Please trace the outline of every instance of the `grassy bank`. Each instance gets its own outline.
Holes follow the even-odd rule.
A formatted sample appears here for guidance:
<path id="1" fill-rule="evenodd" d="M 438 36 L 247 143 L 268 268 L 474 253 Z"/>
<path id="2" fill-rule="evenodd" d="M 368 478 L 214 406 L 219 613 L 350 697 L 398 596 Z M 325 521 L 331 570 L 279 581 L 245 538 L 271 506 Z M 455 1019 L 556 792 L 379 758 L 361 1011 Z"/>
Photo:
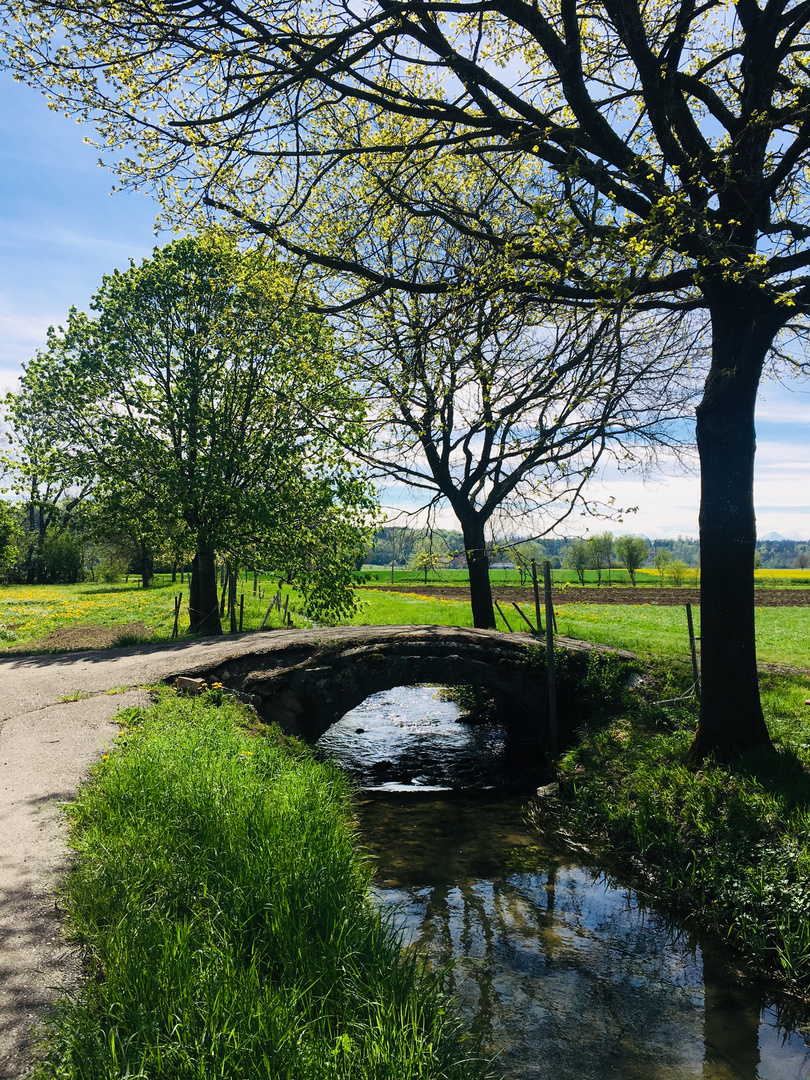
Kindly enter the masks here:
<path id="1" fill-rule="evenodd" d="M 750 753 L 729 764 L 709 761 L 695 773 L 682 764 L 696 724 L 695 705 L 655 705 L 687 685 L 688 671 L 672 662 L 649 677 L 646 686 L 631 694 L 616 718 L 584 730 L 576 746 L 560 760 L 560 802 L 541 804 L 537 819 L 543 828 L 560 826 L 590 840 L 607 860 L 648 885 L 652 892 L 681 913 L 686 913 L 727 940 L 742 964 L 810 1000 L 810 710 L 803 701 L 810 696 L 810 680 L 805 676 L 766 675 L 763 679 L 763 701 L 769 728 L 779 753 Z"/>
<path id="2" fill-rule="evenodd" d="M 435 983 L 399 951 L 398 942 L 369 900 L 370 865 L 354 849 L 347 786 L 341 775 L 273 738 L 250 738 L 238 729 L 239 707 L 213 689 L 198 699 L 179 699 L 169 690 L 145 716 L 133 712 L 117 749 L 101 762 L 70 812 L 77 860 L 64 891 L 70 929 L 87 948 L 92 976 L 78 1000 L 65 1002 L 55 1019 L 51 1052 L 39 1075 L 83 1080 L 124 1077 L 265 1080 L 433 1080 L 480 1076 L 482 1065 L 466 1059 L 459 1031 Z"/>

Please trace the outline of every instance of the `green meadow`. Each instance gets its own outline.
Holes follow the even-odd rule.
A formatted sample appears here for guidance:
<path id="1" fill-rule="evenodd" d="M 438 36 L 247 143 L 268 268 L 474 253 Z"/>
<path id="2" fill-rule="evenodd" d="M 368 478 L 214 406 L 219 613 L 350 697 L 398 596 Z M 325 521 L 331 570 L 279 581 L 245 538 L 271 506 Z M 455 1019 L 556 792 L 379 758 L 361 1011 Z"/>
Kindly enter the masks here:
<path id="1" fill-rule="evenodd" d="M 92 625 L 111 627 L 143 623 L 143 639 L 158 642 L 171 640 L 175 594 L 183 593 L 183 604 L 188 598 L 188 583 L 161 581 L 154 587 L 143 591 L 134 579 L 127 583 L 103 585 L 89 583 L 67 586 L 0 586 L 0 651 L 18 651 L 61 628 Z M 644 591 L 639 588 L 638 603 L 629 605 L 575 603 L 578 590 L 574 589 L 556 609 L 558 634 L 627 649 L 643 655 L 673 657 L 686 656 L 689 648 L 684 607 L 643 602 Z M 359 607 L 347 623 L 378 625 L 473 625 L 468 601 L 429 596 L 408 591 L 414 584 L 412 576 L 410 582 L 402 582 L 402 591 L 392 592 L 358 586 L 356 593 Z M 810 668 L 810 607 L 769 607 L 763 606 L 756 609 L 758 654 L 761 661 Z M 245 631 L 258 629 L 278 588 L 276 579 L 262 578 L 256 597 L 252 596 L 252 578 L 239 584 L 245 597 L 243 627 Z M 282 605 L 289 595 L 289 609 L 295 626 L 312 626 L 300 609 L 300 596 L 285 586 L 282 590 Z M 512 630 L 528 629 L 510 603 L 501 606 Z M 274 607 L 265 624 L 269 629 L 282 625 L 282 612 Z M 534 622 L 533 603 L 520 603 L 525 614 Z M 693 608 L 699 635 L 700 607 Z M 182 637 L 187 621 L 181 611 L 180 628 Z M 507 624 L 498 616 L 497 627 L 506 632 Z M 59 648 L 58 643 L 37 646 L 46 649 Z"/>
<path id="2" fill-rule="evenodd" d="M 641 603 L 630 605 L 579 604 L 567 601 L 556 608 L 557 630 L 561 635 L 627 649 L 645 656 L 678 657 L 689 655 L 689 644 L 686 617 L 684 607 Z M 386 592 L 360 589 L 361 608 L 352 621 L 374 625 L 418 624 L 472 626 L 472 620 L 468 602 L 426 597 L 419 594 Z M 761 661 L 810 668 L 810 606 L 804 607 L 758 607 L 756 611 L 758 654 Z M 501 605 L 512 630 L 527 629 L 512 605 Z M 521 608 L 534 624 L 533 603 L 521 603 Z M 696 634 L 700 632 L 700 607 L 693 607 Z M 505 623 L 497 617 L 498 629 L 507 630 Z"/>

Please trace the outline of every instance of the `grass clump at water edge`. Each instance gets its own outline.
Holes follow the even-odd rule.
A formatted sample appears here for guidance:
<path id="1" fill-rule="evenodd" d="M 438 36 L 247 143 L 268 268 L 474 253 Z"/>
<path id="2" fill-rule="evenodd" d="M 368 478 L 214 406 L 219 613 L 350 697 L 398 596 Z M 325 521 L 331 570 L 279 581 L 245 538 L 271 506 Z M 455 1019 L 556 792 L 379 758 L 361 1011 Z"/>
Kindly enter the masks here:
<path id="1" fill-rule="evenodd" d="M 239 730 L 241 707 L 212 693 L 182 699 L 167 691 L 152 711 L 131 714 L 118 748 L 101 762 L 70 811 L 76 862 L 64 889 L 71 933 L 85 946 L 90 976 L 78 997 L 62 1002 L 51 1021 L 50 1048 L 38 1076 L 54 1078 L 266 1078 L 270 1080 L 417 1080 L 483 1077 L 485 1066 L 465 1052 L 462 1033 L 437 984 L 412 957 L 401 953 L 397 936 L 369 899 L 370 863 L 355 850 L 348 784 L 337 770 L 314 761 L 306 750 L 271 737 L 251 738 Z"/>
<path id="2" fill-rule="evenodd" d="M 686 665 L 679 671 L 667 660 L 664 685 L 651 686 L 617 717 L 585 728 L 559 763 L 560 802 L 538 806 L 538 823 L 544 828 L 558 824 L 580 836 L 589 835 L 610 863 L 629 871 L 675 910 L 686 912 L 726 941 L 753 973 L 775 981 L 810 1000 L 810 712 L 804 705 L 810 681 L 804 674 L 762 676 L 763 705 L 777 754 L 754 750 L 727 763 L 708 759 L 697 772 L 683 764 L 696 724 L 696 704 L 689 702 L 655 705 L 650 698 L 670 696 L 676 673 L 682 690 L 690 678 Z"/>

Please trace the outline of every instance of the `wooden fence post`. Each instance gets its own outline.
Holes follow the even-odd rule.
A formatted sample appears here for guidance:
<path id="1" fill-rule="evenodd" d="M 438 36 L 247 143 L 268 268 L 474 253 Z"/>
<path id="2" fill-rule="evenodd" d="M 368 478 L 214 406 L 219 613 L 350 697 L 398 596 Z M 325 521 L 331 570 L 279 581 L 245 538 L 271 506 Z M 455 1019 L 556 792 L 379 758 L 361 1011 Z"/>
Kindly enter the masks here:
<path id="1" fill-rule="evenodd" d="M 523 612 L 516 602 L 512 601 L 512 605 L 516 610 L 525 623 L 527 624 L 532 634 L 536 634 L 537 632 L 535 628 L 527 617 Z"/>
<path id="2" fill-rule="evenodd" d="M 537 629 L 539 633 L 543 633 L 543 628 L 541 620 L 541 616 L 538 581 L 537 569 L 535 560 L 531 560 L 531 567 L 535 604 Z"/>
<path id="3" fill-rule="evenodd" d="M 259 630 L 264 630 L 267 620 L 272 609 L 275 601 L 273 600 L 268 607 L 262 620 L 260 625 Z"/>
<path id="4" fill-rule="evenodd" d="M 503 620 L 506 625 L 509 632 L 513 632 L 511 626 L 508 621 L 504 613 L 500 607 L 497 601 L 493 599 L 493 602 L 497 611 Z"/>
<path id="5" fill-rule="evenodd" d="M 691 603 L 686 603 L 686 609 L 687 621 L 690 644 L 690 648 L 696 698 L 700 702 L 700 675 L 698 665 L 696 647 L 696 638 L 694 632 L 693 620 Z"/>
<path id="6" fill-rule="evenodd" d="M 179 633 L 179 615 L 182 599 L 182 592 L 174 597 L 174 621 L 172 635 L 172 640 L 177 640 Z"/>
<path id="7" fill-rule="evenodd" d="M 546 630 L 548 701 L 549 715 L 549 748 L 551 757 L 556 758 L 558 751 L 558 732 L 556 694 L 556 681 L 554 647 L 554 621 L 550 561 L 545 561 L 543 565 Z"/>

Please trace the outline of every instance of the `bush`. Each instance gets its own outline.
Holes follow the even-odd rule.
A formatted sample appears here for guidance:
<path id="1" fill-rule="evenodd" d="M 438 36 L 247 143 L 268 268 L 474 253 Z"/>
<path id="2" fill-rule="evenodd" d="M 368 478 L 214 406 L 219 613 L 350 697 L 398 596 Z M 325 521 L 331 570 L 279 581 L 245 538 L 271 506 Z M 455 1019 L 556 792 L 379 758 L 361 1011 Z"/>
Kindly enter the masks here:
<path id="1" fill-rule="evenodd" d="M 78 538 L 67 531 L 57 535 L 47 536 L 42 551 L 42 582 L 46 584 L 74 584 L 83 579 L 83 560 L 82 543 Z"/>

